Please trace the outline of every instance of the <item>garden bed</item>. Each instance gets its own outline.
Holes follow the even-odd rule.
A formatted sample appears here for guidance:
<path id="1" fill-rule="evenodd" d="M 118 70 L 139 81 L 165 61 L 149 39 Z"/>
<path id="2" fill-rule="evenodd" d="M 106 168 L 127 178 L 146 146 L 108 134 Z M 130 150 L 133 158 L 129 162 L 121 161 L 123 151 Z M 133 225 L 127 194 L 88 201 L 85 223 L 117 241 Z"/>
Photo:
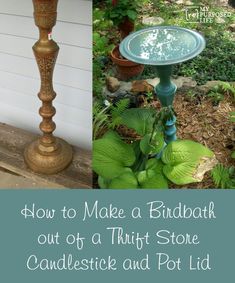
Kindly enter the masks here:
<path id="1" fill-rule="evenodd" d="M 179 139 L 188 139 L 196 141 L 210 148 L 215 154 L 218 161 L 226 166 L 230 166 L 234 165 L 234 160 L 231 156 L 231 151 L 234 147 L 235 137 L 235 126 L 229 119 L 228 113 L 235 109 L 230 96 L 225 96 L 224 100 L 220 102 L 218 106 L 213 106 L 213 103 L 211 99 L 204 96 L 190 100 L 188 96 L 179 92 L 175 97 L 174 108 L 177 114 L 177 134 Z M 201 183 L 196 183 L 187 185 L 187 188 L 211 188 L 215 187 L 209 172 L 207 173 Z"/>
<path id="2" fill-rule="evenodd" d="M 138 10 L 138 14 L 134 24 L 137 30 L 152 24 L 158 25 L 175 25 L 195 30 L 203 34 L 207 43 L 207 48 L 196 58 L 185 63 L 176 65 L 173 70 L 173 76 L 177 81 L 177 77 L 191 77 L 195 84 L 183 89 L 179 87 L 174 100 L 174 110 L 177 115 L 177 135 L 178 139 L 195 141 L 207 147 L 213 151 L 220 166 L 221 182 L 216 184 L 212 177 L 211 172 L 206 173 L 202 182 L 189 184 L 181 186 L 169 183 L 169 188 L 192 188 L 203 189 L 217 187 L 226 188 L 227 184 L 221 179 L 228 178 L 228 171 L 235 164 L 231 154 L 234 150 L 234 123 L 229 114 L 235 111 L 234 99 L 235 91 L 233 84 L 235 80 L 235 16 L 234 9 L 228 5 L 228 1 L 180 1 L 158 1 L 140 0 Z M 113 120 L 112 114 L 109 110 L 116 107 L 116 103 L 124 98 L 131 98 L 132 107 L 142 107 L 160 109 L 160 102 L 154 99 L 152 89 L 137 91 L 134 95 L 128 91 L 115 91 L 108 94 L 105 85 L 106 78 L 112 76 L 119 77 L 109 55 L 111 50 L 121 41 L 117 26 L 109 19 L 105 18 L 106 6 L 102 0 L 101 3 L 96 4 L 97 8 L 94 13 L 94 45 L 95 49 L 94 56 L 94 101 L 99 103 L 101 107 L 100 112 L 105 115 L 104 120 L 110 119 L 110 124 L 106 123 L 102 129 L 100 139 L 110 128 L 122 135 L 127 143 L 136 139 L 141 139 L 133 130 L 117 123 L 117 117 Z M 225 16 L 215 16 L 212 21 L 204 22 L 197 21 L 191 22 L 186 20 L 186 11 L 191 6 L 199 7 L 200 5 L 208 8 L 210 12 Z M 156 77 L 156 71 L 154 67 L 146 66 L 143 74 L 128 80 L 132 85 L 133 80 L 148 80 Z M 226 85 L 222 91 L 218 81 L 223 81 Z M 210 85 L 205 92 L 202 87 Z M 98 179 L 95 177 L 95 185 Z"/>

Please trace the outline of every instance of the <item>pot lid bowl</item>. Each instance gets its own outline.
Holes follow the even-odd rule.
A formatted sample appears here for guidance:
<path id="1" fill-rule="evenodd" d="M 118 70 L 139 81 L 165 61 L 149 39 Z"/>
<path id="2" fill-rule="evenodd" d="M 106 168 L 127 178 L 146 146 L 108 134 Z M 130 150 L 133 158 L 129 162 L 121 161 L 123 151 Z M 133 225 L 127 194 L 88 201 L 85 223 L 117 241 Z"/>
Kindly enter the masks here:
<path id="1" fill-rule="evenodd" d="M 122 56 L 134 62 L 147 65 L 171 65 L 183 62 L 191 59 L 195 57 L 202 52 L 206 45 L 205 40 L 203 36 L 197 32 L 184 28 L 173 26 L 156 26 L 154 27 L 146 28 L 130 34 L 121 42 L 120 47 L 120 51 Z"/>

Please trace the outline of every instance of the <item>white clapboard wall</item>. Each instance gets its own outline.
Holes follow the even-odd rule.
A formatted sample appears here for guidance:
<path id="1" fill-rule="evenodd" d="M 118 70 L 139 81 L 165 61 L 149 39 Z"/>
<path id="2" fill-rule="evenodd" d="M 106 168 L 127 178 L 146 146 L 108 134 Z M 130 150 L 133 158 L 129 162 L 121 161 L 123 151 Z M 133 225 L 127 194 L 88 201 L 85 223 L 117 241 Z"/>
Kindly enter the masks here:
<path id="1" fill-rule="evenodd" d="M 91 135 L 92 119 L 91 115 L 92 87 L 92 1 L 86 0 L 59 0 L 58 7 L 58 14 L 57 23 L 53 30 L 53 37 L 60 47 L 60 50 L 54 73 L 54 88 L 57 94 L 54 104 L 57 110 L 56 116 L 54 118 L 57 125 L 55 135 L 63 138 L 72 144 L 88 149 L 91 148 Z M 32 46 L 38 38 L 38 28 L 35 26 L 33 18 L 33 5 L 31 0 L 0 0 L 0 122 L 9 124 L 32 132 L 39 133 L 38 126 L 41 120 L 38 111 L 41 103 L 37 96 L 40 86 L 39 73 L 35 59 L 32 50 Z"/>

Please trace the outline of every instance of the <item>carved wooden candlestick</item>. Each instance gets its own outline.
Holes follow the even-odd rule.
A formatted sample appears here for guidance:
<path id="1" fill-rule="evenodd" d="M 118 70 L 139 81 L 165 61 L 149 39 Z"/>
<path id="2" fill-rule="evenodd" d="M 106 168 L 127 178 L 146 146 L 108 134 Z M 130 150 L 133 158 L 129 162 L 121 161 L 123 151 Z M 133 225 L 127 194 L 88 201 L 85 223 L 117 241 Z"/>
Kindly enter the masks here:
<path id="1" fill-rule="evenodd" d="M 34 10 L 34 15 L 35 23 L 38 27 L 40 32 L 40 37 L 33 47 L 34 54 L 39 68 L 41 79 L 41 88 L 38 96 L 42 102 L 42 106 L 39 111 L 39 113 L 42 117 L 42 121 L 40 124 L 40 128 L 43 134 L 40 138 L 29 145 L 26 149 L 24 155 L 25 161 L 31 169 L 39 173 L 52 174 L 60 171 L 69 165 L 72 159 L 72 148 L 63 140 L 53 136 L 53 131 L 55 130 L 56 126 L 52 119 L 56 112 L 56 109 L 52 106 L 52 102 L 56 95 L 53 89 L 53 83 L 52 81 L 54 68 L 59 49 L 58 45 L 51 38 L 51 32 L 56 23 L 57 13 L 57 6 L 58 0 L 33 0 Z"/>

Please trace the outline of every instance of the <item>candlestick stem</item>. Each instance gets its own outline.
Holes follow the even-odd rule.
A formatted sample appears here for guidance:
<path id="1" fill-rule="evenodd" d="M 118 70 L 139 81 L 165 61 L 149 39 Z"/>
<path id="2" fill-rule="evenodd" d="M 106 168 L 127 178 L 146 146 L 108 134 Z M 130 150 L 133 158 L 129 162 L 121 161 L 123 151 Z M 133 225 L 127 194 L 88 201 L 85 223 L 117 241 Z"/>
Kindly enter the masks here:
<path id="1" fill-rule="evenodd" d="M 33 45 L 33 50 L 40 73 L 41 83 L 40 91 L 38 96 L 42 103 L 39 113 L 42 118 L 42 121 L 39 127 L 42 132 L 42 136 L 27 147 L 24 154 L 25 160 L 29 167 L 33 170 L 40 173 L 51 174 L 59 172 L 69 165 L 72 159 L 72 148 L 63 140 L 55 137 L 53 133 L 56 127 L 53 117 L 57 110 L 53 107 L 52 102 L 55 98 L 56 94 L 53 88 L 53 72 L 59 50 L 57 43 L 51 38 L 52 29 L 56 24 L 58 0 L 33 0 L 34 10 L 34 18 L 36 26 L 39 28 L 39 40 Z"/>

